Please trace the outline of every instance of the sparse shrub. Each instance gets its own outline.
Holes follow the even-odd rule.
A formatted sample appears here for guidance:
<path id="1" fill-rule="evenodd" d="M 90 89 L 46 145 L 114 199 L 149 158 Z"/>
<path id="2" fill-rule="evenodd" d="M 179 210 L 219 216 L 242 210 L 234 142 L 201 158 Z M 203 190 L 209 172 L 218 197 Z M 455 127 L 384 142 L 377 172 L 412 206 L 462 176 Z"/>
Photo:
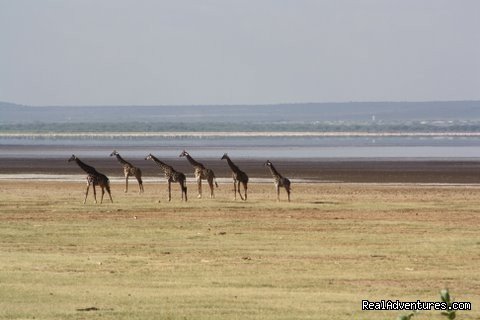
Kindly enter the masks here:
<path id="1" fill-rule="evenodd" d="M 442 301 L 446 303 L 448 308 L 452 307 L 453 300 L 452 300 L 448 289 L 442 289 L 440 293 L 440 297 Z M 456 318 L 456 311 L 450 310 L 446 310 L 448 311 L 443 311 L 441 314 L 447 318 L 447 319 L 452 320 Z M 409 314 L 399 316 L 398 315 L 397 320 L 410 320 L 419 312 L 415 311 L 414 311 Z"/>
<path id="2" fill-rule="evenodd" d="M 442 301 L 446 303 L 447 303 L 448 308 L 452 306 L 453 299 L 452 301 L 448 290 L 449 289 L 443 289 L 440 294 L 441 298 Z M 452 310 L 448 310 L 441 313 L 441 314 L 447 317 L 447 319 L 452 320 L 456 318 L 456 312 Z"/>

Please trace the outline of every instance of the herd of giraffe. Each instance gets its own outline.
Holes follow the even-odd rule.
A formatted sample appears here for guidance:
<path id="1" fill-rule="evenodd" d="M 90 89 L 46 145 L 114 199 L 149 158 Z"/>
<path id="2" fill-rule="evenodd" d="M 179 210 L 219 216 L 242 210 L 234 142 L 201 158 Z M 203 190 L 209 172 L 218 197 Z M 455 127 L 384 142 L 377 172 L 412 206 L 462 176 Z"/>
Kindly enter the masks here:
<path id="1" fill-rule="evenodd" d="M 106 190 L 112 203 L 113 201 L 111 194 L 109 180 L 107 176 L 99 172 L 93 167 L 86 164 L 73 154 L 68 160 L 68 162 L 75 161 L 80 168 L 87 173 L 87 186 L 83 203 L 85 204 L 89 191 L 91 185 L 93 189 L 94 201 L 97 204 L 96 193 L 96 186 L 100 187 L 102 192 L 100 202 L 101 204 Z M 218 186 L 213 170 L 207 168 L 201 163 L 192 158 L 188 152 L 183 150 L 179 157 L 185 157 L 194 169 L 194 174 L 198 188 L 198 198 L 202 198 L 202 180 L 206 180 L 210 189 L 210 198 L 214 198 L 214 183 L 217 188 Z M 144 160 L 151 160 L 158 165 L 165 175 L 168 183 L 168 201 L 171 201 L 171 182 L 178 182 L 181 188 L 182 201 L 187 201 L 187 190 L 186 177 L 184 173 L 176 171 L 173 167 L 163 162 L 150 153 Z M 237 191 L 242 200 L 247 201 L 247 187 L 249 179 L 247 174 L 238 168 L 225 152 L 221 159 L 226 161 L 232 172 L 234 188 L 234 199 L 236 200 Z M 128 181 L 129 177 L 134 176 L 137 180 L 139 187 L 139 194 L 144 192 L 142 176 L 141 170 L 122 158 L 115 149 L 109 156 L 115 156 L 123 167 L 125 179 L 125 188 L 124 193 L 128 192 Z M 270 171 L 274 180 L 277 196 L 277 200 L 280 200 L 280 188 L 284 187 L 287 193 L 288 201 L 290 201 L 290 180 L 284 177 L 276 170 L 271 161 L 267 160 L 264 164 Z M 240 185 L 243 185 L 244 196 L 240 189 Z"/>

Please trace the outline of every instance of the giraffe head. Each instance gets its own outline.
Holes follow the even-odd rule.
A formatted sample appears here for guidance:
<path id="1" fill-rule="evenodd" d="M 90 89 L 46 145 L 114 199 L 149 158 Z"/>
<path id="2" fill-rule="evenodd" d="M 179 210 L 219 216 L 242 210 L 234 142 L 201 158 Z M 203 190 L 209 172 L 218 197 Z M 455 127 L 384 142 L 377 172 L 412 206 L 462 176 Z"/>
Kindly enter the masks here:
<path id="1" fill-rule="evenodd" d="M 227 153 L 224 153 L 224 154 L 221 159 L 222 160 L 230 158 L 229 157 Z"/>
<path id="2" fill-rule="evenodd" d="M 264 164 L 264 166 L 271 167 L 272 166 L 272 162 L 269 160 L 267 160 Z"/>
<path id="3" fill-rule="evenodd" d="M 185 157 L 189 155 L 189 153 L 185 150 L 183 150 L 181 154 L 180 153 L 179 157 Z"/>
<path id="4" fill-rule="evenodd" d="M 150 160 L 154 158 L 152 158 L 153 156 L 151 153 L 145 157 L 145 160 Z"/>
<path id="5" fill-rule="evenodd" d="M 72 154 L 72 156 L 66 161 L 69 162 L 74 161 L 78 158 L 76 156 Z"/>
<path id="6" fill-rule="evenodd" d="M 112 150 L 114 151 L 110 154 L 110 158 L 111 157 L 115 155 L 115 156 L 119 154 L 116 150 Z"/>

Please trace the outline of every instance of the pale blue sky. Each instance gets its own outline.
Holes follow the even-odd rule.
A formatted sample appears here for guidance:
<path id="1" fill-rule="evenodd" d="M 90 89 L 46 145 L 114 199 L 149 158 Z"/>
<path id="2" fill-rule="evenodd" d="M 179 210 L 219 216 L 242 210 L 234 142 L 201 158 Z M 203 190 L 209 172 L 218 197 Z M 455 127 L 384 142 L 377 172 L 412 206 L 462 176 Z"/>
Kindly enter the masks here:
<path id="1" fill-rule="evenodd" d="M 171 104 L 244 104 L 296 102 L 462 100 L 480 99 L 480 0 L 331 0 L 325 1 L 289 0 L 180 0 L 164 1 L 142 0 L 0 0 L 0 101 L 37 105 L 148 105 Z"/>

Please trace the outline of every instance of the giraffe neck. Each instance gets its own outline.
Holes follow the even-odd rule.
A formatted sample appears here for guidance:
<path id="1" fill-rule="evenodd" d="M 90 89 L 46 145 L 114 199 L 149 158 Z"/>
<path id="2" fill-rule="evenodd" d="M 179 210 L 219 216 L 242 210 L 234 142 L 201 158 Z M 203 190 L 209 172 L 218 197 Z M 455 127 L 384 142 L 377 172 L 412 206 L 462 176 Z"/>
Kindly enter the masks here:
<path id="1" fill-rule="evenodd" d="M 238 167 L 233 163 L 229 157 L 226 157 L 227 162 L 230 167 L 232 171 L 236 172 L 240 171 Z"/>
<path id="2" fill-rule="evenodd" d="M 173 171 L 173 168 L 168 165 L 165 163 L 159 160 L 159 159 L 152 155 L 151 157 L 154 162 L 166 173 L 169 171 Z"/>
<path id="3" fill-rule="evenodd" d="M 115 154 L 118 161 L 123 165 L 127 165 L 132 166 L 129 162 L 125 161 L 120 155 L 121 154 L 116 153 L 118 154 Z"/>
<path id="4" fill-rule="evenodd" d="M 273 165 L 272 163 L 269 167 L 268 165 L 268 167 L 271 173 L 274 178 L 278 177 L 282 177 L 280 173 L 277 171 Z"/>
<path id="5" fill-rule="evenodd" d="M 195 160 L 188 154 L 187 153 L 186 157 L 190 164 L 195 167 L 199 167 L 203 168 L 203 165 Z"/>
<path id="6" fill-rule="evenodd" d="M 95 168 L 92 167 L 82 162 L 80 159 L 76 158 L 75 157 L 75 161 L 80 168 L 84 171 L 89 174 L 94 174 L 94 175 L 98 174 Z"/>

